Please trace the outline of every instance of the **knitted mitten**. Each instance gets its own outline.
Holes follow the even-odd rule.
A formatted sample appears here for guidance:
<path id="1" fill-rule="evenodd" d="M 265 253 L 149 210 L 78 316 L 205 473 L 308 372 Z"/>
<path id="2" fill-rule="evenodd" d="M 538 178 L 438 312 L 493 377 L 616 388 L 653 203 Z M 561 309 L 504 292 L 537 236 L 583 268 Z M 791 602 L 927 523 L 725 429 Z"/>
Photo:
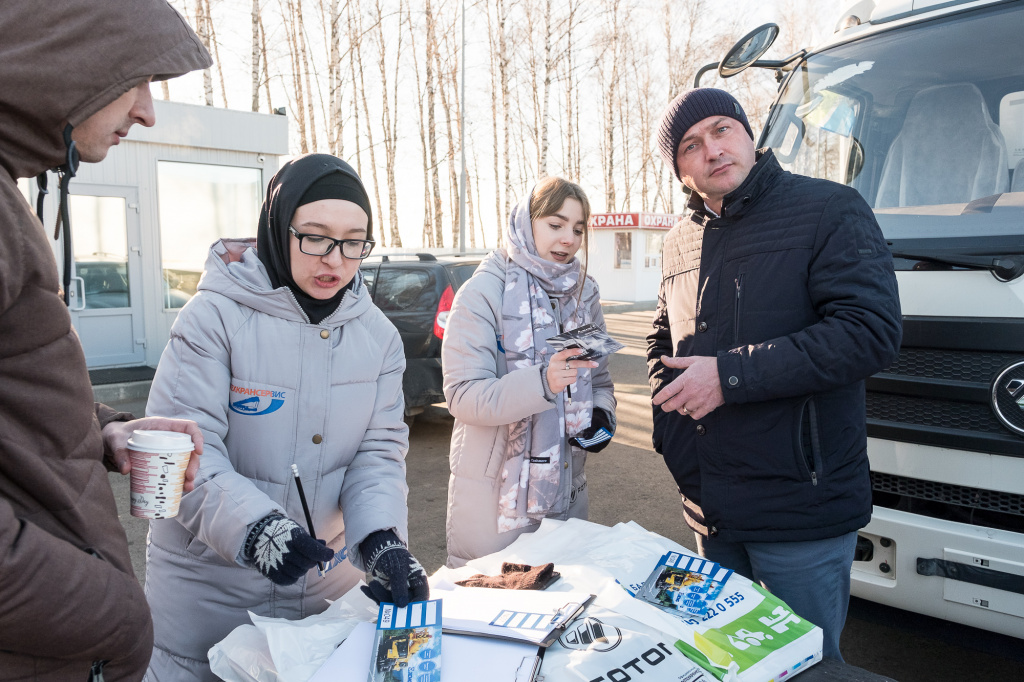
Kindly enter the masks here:
<path id="1" fill-rule="evenodd" d="M 326 546 L 325 541 L 315 539 L 292 520 L 280 514 L 269 515 L 257 523 L 247 536 L 243 551 L 244 558 L 249 561 L 264 575 L 276 584 L 289 585 L 296 582 L 319 562 L 328 562 L 334 557 L 334 551 Z"/>

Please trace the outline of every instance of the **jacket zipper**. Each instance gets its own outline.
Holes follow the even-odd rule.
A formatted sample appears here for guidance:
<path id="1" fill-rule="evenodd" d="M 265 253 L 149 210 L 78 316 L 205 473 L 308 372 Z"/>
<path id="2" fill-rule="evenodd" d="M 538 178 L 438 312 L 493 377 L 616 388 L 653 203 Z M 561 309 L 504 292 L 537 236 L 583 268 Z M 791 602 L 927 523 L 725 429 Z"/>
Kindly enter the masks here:
<path id="1" fill-rule="evenodd" d="M 808 402 L 808 414 L 810 421 L 811 447 L 811 481 L 813 486 L 818 485 L 817 469 L 821 451 L 820 435 L 818 429 L 818 423 L 816 405 L 813 395 Z"/>
<path id="2" fill-rule="evenodd" d="M 734 319 L 734 344 L 739 342 L 740 309 L 742 288 L 743 273 L 741 271 L 735 279 L 735 296 Z"/>

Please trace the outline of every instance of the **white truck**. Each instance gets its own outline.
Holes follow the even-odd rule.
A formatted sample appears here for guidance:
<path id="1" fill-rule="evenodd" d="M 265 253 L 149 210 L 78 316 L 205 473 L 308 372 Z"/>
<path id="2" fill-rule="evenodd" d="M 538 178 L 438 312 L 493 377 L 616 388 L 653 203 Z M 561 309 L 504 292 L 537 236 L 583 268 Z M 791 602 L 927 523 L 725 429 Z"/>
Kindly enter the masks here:
<path id="1" fill-rule="evenodd" d="M 897 363 L 867 381 L 868 449 L 874 498 L 873 520 L 860 534 L 851 590 L 858 597 L 1024 639 L 1024 27 L 1024 0 L 861 0 L 843 14 L 826 44 L 777 61 L 756 61 L 779 31 L 773 24 L 751 32 L 716 66 L 726 78 L 750 66 L 774 69 L 781 85 L 758 145 L 772 147 L 785 169 L 856 187 L 871 206 L 894 255 L 904 318 L 903 343 Z"/>

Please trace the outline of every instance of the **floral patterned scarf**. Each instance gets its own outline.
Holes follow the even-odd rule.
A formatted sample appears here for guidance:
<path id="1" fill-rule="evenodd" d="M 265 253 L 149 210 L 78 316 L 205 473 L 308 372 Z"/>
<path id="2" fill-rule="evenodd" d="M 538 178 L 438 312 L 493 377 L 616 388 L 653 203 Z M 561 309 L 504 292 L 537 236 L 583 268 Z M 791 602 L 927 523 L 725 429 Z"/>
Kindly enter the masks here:
<path id="1" fill-rule="evenodd" d="M 592 300 L 577 301 L 581 285 L 581 263 L 577 257 L 564 265 L 543 259 L 537 254 L 529 210 L 532 192 L 512 210 L 509 223 L 505 288 L 502 303 L 502 326 L 506 367 L 509 372 L 544 363 L 555 351 L 546 342 L 547 338 L 590 322 Z M 572 402 L 567 404 L 564 391 L 556 397 L 556 407 L 510 424 L 501 476 L 498 509 L 498 533 L 537 523 L 547 515 L 563 513 L 568 507 L 568 495 L 559 496 L 561 478 L 564 472 L 563 457 L 567 454 L 566 437 L 580 432 L 590 425 L 593 402 L 590 370 L 581 370 L 572 388 Z"/>

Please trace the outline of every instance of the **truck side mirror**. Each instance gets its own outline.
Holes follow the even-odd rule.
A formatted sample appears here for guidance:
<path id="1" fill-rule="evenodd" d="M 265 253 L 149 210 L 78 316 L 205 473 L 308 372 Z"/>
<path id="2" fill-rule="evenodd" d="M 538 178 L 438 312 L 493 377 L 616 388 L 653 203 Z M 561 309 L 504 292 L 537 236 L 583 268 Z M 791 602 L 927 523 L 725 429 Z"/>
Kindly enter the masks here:
<path id="1" fill-rule="evenodd" d="M 744 36 L 728 51 L 718 67 L 718 73 L 723 78 L 734 76 L 749 67 L 769 49 L 779 34 L 780 28 L 776 23 L 767 23 L 755 29 Z"/>

